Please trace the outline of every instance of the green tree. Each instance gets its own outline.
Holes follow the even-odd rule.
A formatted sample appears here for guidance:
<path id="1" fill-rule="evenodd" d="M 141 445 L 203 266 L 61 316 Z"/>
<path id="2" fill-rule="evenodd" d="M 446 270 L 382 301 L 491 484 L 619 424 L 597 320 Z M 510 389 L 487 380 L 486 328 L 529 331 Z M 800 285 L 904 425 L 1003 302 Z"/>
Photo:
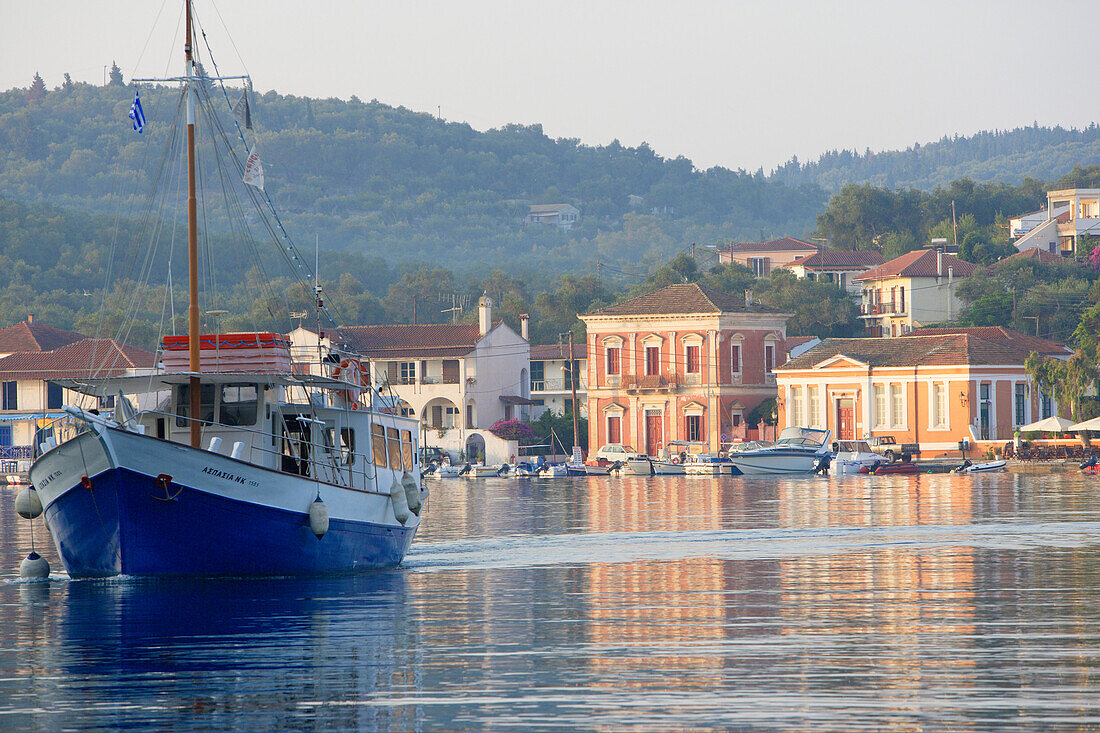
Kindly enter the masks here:
<path id="1" fill-rule="evenodd" d="M 108 86 L 114 86 L 119 87 L 124 86 L 123 76 L 121 71 L 116 62 L 113 61 L 108 75 Z"/>
<path id="2" fill-rule="evenodd" d="M 33 78 L 32 83 L 27 93 L 27 97 L 28 101 L 35 102 L 39 101 L 45 98 L 47 91 L 45 83 L 40 74 L 36 72 Z"/>

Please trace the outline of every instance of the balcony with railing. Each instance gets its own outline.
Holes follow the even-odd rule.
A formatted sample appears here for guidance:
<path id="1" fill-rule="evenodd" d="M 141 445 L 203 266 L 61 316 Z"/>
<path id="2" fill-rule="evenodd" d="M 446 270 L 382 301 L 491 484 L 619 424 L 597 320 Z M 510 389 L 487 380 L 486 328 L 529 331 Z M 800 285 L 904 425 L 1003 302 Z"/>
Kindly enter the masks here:
<path id="1" fill-rule="evenodd" d="M 572 389 L 571 380 L 563 377 L 558 379 L 553 379 L 531 380 L 531 392 L 570 392 Z M 586 391 L 586 382 L 583 378 L 577 381 L 577 391 Z"/>
<path id="2" fill-rule="evenodd" d="M 679 388 L 679 379 L 677 375 L 647 375 L 641 376 L 624 377 L 623 385 L 627 392 L 633 394 L 647 392 L 670 392 Z"/>
<path id="3" fill-rule="evenodd" d="M 867 318 L 885 315 L 904 315 L 906 311 L 904 304 L 891 301 L 877 303 L 862 303 L 860 311 L 861 317 Z"/>

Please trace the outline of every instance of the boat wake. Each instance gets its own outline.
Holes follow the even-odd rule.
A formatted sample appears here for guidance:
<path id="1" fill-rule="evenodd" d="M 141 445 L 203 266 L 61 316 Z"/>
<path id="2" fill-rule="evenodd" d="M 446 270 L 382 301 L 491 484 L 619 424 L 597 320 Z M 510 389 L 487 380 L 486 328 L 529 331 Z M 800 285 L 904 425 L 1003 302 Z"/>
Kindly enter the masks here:
<path id="1" fill-rule="evenodd" d="M 1022 550 L 1038 548 L 1079 548 L 1100 544 L 1100 522 L 1049 522 L 871 527 L 845 527 L 587 534 L 519 535 L 489 539 L 418 543 L 402 563 L 407 572 L 427 572 L 460 569 L 500 569 L 645 561 L 672 561 L 695 557 L 737 560 L 772 559 L 886 551 L 900 549 L 915 552 L 960 546 L 985 550 Z"/>

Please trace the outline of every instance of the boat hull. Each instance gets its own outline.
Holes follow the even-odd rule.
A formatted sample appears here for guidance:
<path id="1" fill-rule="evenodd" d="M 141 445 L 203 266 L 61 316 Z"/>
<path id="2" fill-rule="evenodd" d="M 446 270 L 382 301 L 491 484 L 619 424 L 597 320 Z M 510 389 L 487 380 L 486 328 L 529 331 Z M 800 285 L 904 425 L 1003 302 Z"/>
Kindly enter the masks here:
<path id="1" fill-rule="evenodd" d="M 816 469 L 823 454 L 800 452 L 762 451 L 758 453 L 752 452 L 730 455 L 730 461 L 743 475 L 763 475 L 806 474 L 811 473 Z"/>
<path id="2" fill-rule="evenodd" d="M 304 574 L 399 565 L 413 539 L 420 519 L 412 515 L 404 527 L 395 519 L 389 494 L 352 490 L 262 468 L 213 453 L 111 429 L 102 440 L 90 431 L 52 450 L 32 465 L 31 477 L 44 504 L 44 516 L 66 571 L 74 578 L 120 575 L 275 575 Z M 319 492 L 329 511 L 329 530 L 319 539 L 311 531 L 308 510 Z M 157 479 L 161 472 L 176 474 L 168 481 Z M 115 455 L 128 457 L 122 466 Z"/>

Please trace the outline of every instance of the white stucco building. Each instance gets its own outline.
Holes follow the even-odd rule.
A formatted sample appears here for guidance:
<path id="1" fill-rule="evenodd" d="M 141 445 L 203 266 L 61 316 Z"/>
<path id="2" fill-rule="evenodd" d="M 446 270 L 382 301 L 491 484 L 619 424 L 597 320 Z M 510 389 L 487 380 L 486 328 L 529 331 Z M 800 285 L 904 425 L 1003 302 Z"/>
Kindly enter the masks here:
<path id="1" fill-rule="evenodd" d="M 488 464 L 510 460 L 516 446 L 493 436 L 487 429 L 500 420 L 529 418 L 530 405 L 529 342 L 502 322 L 492 323 L 491 300 L 485 296 L 479 300 L 479 321 L 475 324 L 445 324 L 352 326 L 326 332 L 319 346 L 317 333 L 303 326 L 288 334 L 296 368 L 321 374 L 321 360 L 332 351 L 334 339 L 339 350 L 358 354 L 368 371 L 372 385 L 382 385 L 400 398 L 403 413 L 421 419 L 422 445 L 446 449 L 454 459 L 484 455 Z"/>
<path id="2" fill-rule="evenodd" d="M 579 405 L 579 417 L 587 418 L 587 371 L 586 342 L 574 343 L 572 366 L 568 357 L 569 344 L 534 345 L 530 347 L 530 360 L 531 398 L 536 404 L 532 409 L 532 418 L 536 418 L 547 410 L 557 413 L 572 414 L 572 375 L 576 375 L 577 401 Z"/>

